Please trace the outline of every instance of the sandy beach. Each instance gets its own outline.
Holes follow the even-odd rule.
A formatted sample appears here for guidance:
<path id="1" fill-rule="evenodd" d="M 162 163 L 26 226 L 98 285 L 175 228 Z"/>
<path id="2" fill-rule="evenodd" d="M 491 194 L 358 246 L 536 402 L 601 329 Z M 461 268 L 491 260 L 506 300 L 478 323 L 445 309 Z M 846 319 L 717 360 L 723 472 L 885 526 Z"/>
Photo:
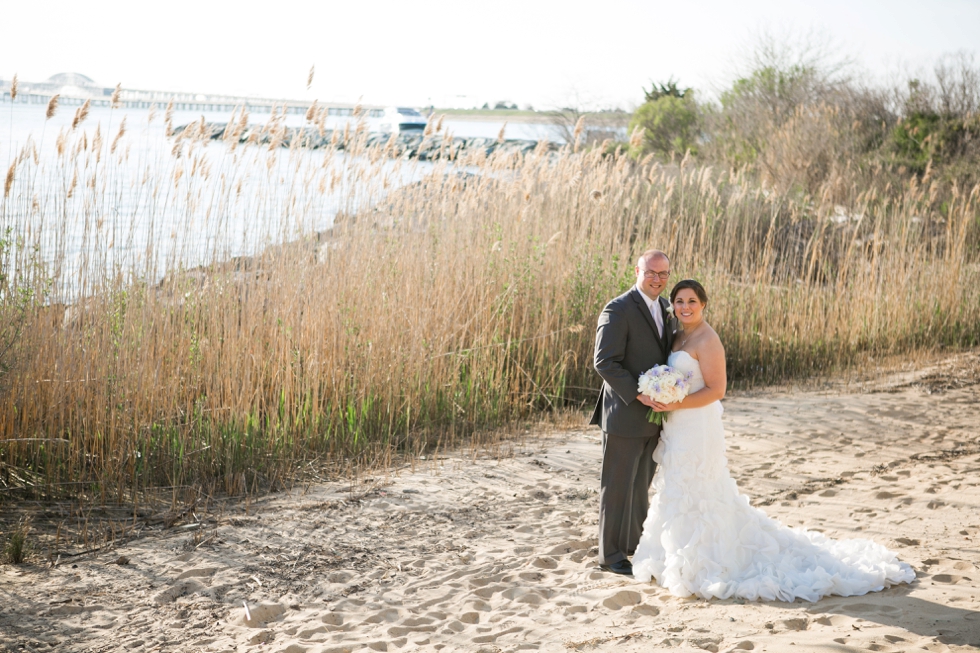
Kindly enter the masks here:
<path id="1" fill-rule="evenodd" d="M 980 646 L 980 354 L 952 357 L 924 370 L 875 381 L 808 390 L 770 389 L 738 393 L 724 401 L 730 466 L 743 492 L 788 526 L 805 525 L 837 538 L 870 537 L 894 550 L 918 572 L 915 583 L 864 596 L 787 604 L 680 599 L 660 588 L 598 570 L 595 561 L 600 433 L 584 427 L 535 432 L 494 452 L 450 453 L 351 483 L 324 483 L 264 497 L 226 513 L 152 531 L 117 548 L 58 562 L 0 567 L 0 649 L 7 651 L 268 651 L 321 653 L 347 651 L 715 651 L 968 651 Z"/>

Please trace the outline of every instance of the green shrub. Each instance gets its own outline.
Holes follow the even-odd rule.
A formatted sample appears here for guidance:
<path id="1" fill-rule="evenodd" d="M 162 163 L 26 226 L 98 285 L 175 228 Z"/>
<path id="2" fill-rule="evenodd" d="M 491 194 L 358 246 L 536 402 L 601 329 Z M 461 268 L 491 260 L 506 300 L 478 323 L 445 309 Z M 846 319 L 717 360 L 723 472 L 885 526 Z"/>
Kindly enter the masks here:
<path id="1" fill-rule="evenodd" d="M 890 146 L 896 163 L 903 165 L 916 172 L 923 173 L 931 160 L 935 164 L 950 162 L 955 159 L 967 155 L 969 146 L 980 138 L 980 117 L 974 116 L 963 117 L 951 115 L 945 116 L 929 111 L 916 111 L 899 121 L 892 130 L 890 136 Z"/>
<path id="2" fill-rule="evenodd" d="M 642 143 L 636 155 L 646 154 L 651 152 L 666 156 L 676 152 L 682 154 L 689 150 L 696 153 L 700 119 L 697 105 L 691 93 L 686 93 L 684 97 L 666 94 L 645 103 L 637 109 L 629 125 L 630 133 L 639 127 L 643 129 Z"/>

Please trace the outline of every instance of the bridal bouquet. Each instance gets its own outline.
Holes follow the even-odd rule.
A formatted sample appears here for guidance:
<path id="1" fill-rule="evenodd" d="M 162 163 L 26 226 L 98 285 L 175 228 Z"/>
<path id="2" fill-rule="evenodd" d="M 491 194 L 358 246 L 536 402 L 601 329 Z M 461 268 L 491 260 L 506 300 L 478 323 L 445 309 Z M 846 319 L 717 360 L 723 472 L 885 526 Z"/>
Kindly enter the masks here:
<path id="1" fill-rule="evenodd" d="M 667 365 L 657 365 L 645 372 L 639 377 L 638 392 L 660 403 L 672 403 L 682 401 L 690 389 L 690 373 L 685 374 Z M 652 423 L 662 425 L 666 414 L 650 409 L 647 419 Z"/>

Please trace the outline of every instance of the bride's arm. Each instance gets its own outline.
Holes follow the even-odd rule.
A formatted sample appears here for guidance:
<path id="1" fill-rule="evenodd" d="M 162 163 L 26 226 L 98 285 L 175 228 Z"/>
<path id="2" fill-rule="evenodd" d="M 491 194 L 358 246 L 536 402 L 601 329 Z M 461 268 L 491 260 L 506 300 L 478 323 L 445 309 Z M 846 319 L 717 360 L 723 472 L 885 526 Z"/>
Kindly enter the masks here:
<path id="1" fill-rule="evenodd" d="M 719 337 L 712 333 L 710 338 L 705 338 L 705 342 L 699 345 L 695 351 L 699 362 L 701 371 L 705 384 L 704 388 L 685 397 L 682 401 L 669 404 L 658 404 L 653 408 L 659 412 L 702 407 L 722 399 L 725 395 L 727 386 L 727 374 L 724 348 Z"/>

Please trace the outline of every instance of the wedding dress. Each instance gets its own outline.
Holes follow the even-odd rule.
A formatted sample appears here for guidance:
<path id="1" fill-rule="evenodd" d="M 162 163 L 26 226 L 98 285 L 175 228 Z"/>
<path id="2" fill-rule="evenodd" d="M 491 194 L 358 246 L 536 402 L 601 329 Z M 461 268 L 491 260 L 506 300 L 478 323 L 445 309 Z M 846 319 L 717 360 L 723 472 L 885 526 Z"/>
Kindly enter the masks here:
<path id="1" fill-rule="evenodd" d="M 720 402 L 702 407 L 670 411 L 653 457 L 659 465 L 653 482 L 655 492 L 632 563 L 634 578 L 647 583 L 653 578 L 676 596 L 689 596 L 793 601 L 798 598 L 813 602 L 826 595 L 852 596 L 880 590 L 891 584 L 913 581 L 915 572 L 884 547 L 866 539 L 833 540 L 817 532 L 786 527 L 750 504 L 728 472 Z M 691 393 L 705 387 L 698 361 L 685 351 L 672 352 L 667 363 L 680 371 L 692 373 Z"/>

